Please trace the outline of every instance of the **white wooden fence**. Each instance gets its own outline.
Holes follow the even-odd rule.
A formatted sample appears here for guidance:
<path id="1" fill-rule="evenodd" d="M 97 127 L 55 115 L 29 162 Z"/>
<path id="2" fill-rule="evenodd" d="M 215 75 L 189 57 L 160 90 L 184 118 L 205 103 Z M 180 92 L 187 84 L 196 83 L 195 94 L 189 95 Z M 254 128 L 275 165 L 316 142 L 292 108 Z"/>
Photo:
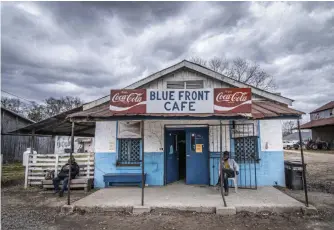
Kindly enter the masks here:
<path id="1" fill-rule="evenodd" d="M 68 161 L 70 154 L 29 154 L 27 165 L 25 171 L 25 188 L 31 185 L 41 185 L 43 180 L 45 179 L 46 171 L 51 170 L 55 170 L 55 177 L 59 173 L 63 165 L 65 165 Z M 80 168 L 79 174 L 75 179 L 87 178 L 94 179 L 94 153 L 74 153 L 73 155 L 76 161 Z"/>

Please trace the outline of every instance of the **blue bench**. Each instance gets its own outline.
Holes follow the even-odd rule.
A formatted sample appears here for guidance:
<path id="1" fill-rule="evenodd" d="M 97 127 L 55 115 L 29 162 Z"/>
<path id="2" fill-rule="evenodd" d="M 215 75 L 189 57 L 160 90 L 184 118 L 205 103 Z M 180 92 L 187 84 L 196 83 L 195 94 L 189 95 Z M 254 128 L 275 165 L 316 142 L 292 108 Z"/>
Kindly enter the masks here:
<path id="1" fill-rule="evenodd" d="M 142 174 L 140 173 L 110 173 L 104 175 L 104 179 L 105 187 L 110 187 L 116 185 L 138 185 L 140 188 L 142 184 Z M 146 172 L 144 175 L 144 183 L 145 185 L 146 177 Z"/>

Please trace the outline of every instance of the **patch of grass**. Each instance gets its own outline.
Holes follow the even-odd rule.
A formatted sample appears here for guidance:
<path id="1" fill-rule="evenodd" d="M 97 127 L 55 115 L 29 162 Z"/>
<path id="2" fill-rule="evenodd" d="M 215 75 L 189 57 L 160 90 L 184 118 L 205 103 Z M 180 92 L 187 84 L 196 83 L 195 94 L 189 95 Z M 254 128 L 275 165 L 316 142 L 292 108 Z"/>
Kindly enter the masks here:
<path id="1" fill-rule="evenodd" d="M 15 182 L 24 180 L 25 172 L 25 167 L 21 165 L 23 164 L 21 163 L 13 163 L 9 164 L 3 164 L 2 167 L 2 173 L 1 184 L 3 185 L 15 183 Z"/>

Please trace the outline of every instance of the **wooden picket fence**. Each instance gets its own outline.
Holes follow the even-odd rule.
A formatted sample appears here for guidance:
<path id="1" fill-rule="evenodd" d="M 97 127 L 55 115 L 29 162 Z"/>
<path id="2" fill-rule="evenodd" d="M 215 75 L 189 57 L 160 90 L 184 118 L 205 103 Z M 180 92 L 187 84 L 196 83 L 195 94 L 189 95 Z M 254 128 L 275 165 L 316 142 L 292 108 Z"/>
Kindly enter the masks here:
<path id="1" fill-rule="evenodd" d="M 45 176 L 47 171 L 55 170 L 55 177 L 59 173 L 63 165 L 65 165 L 68 161 L 70 154 L 29 154 L 27 165 L 25 171 L 25 189 L 29 186 L 36 185 L 42 185 L 42 181 L 45 180 Z M 94 175 L 94 153 L 74 153 L 73 155 L 76 161 L 80 168 L 79 174 L 75 179 L 92 179 L 93 181 Z"/>

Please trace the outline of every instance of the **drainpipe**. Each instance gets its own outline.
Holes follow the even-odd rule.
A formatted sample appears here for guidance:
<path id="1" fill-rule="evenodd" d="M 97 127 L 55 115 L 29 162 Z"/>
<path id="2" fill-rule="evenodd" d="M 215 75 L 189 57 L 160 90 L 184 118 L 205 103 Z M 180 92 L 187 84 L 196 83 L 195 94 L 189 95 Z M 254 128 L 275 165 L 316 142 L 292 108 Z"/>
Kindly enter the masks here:
<path id="1" fill-rule="evenodd" d="M 308 197 L 307 189 L 306 172 L 306 168 L 304 160 L 304 156 L 302 143 L 302 138 L 300 126 L 300 119 L 297 120 L 297 121 L 299 133 L 299 138 L 301 151 L 301 155 L 303 171 L 303 184 L 305 195 L 305 202 L 307 208 L 309 206 Z"/>

